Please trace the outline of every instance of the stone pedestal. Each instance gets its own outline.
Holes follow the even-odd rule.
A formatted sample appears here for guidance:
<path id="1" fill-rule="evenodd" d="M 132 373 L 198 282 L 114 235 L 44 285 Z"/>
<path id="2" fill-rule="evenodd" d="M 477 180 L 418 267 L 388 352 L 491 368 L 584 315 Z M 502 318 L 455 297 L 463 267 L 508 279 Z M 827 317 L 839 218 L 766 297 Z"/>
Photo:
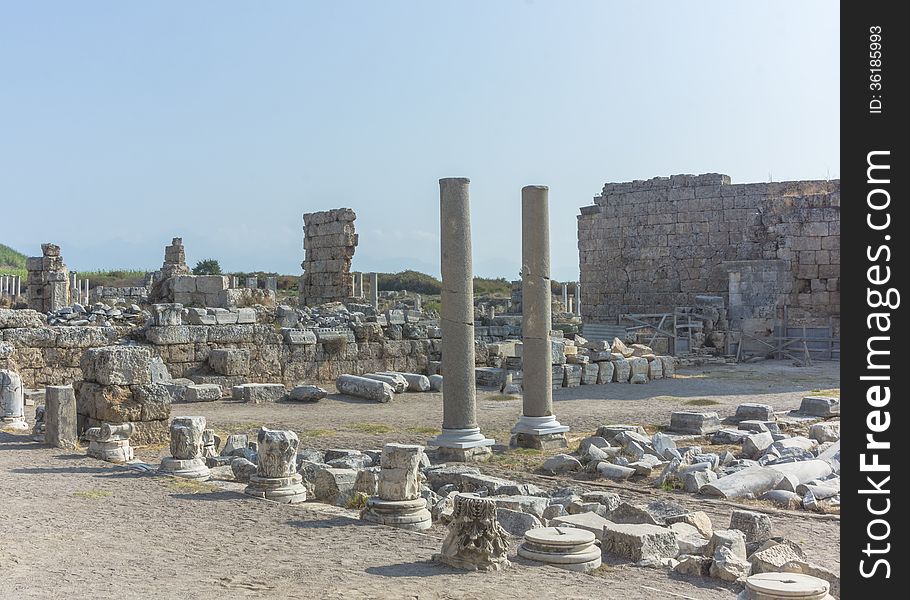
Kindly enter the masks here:
<path id="1" fill-rule="evenodd" d="M 572 571 L 588 572 L 601 566 L 601 549 L 595 545 L 595 534 L 584 529 L 569 527 L 548 527 L 528 530 L 525 534 L 524 541 L 518 546 L 518 555 L 522 557 Z"/>
<path id="2" fill-rule="evenodd" d="M 510 445 L 527 448 L 546 449 L 567 447 L 566 433 L 569 428 L 560 424 L 553 414 L 552 390 L 553 384 L 552 372 L 553 354 L 550 336 L 552 311 L 551 298 L 548 187 L 543 186 L 527 186 L 522 189 L 522 341 L 523 396 L 522 415 L 512 430 Z"/>
<path id="3" fill-rule="evenodd" d="M 753 575 L 747 578 L 745 590 L 737 596 L 737 600 L 834 600 L 834 597 L 829 594 L 829 583 L 819 578 L 799 573 L 788 573 L 773 572 Z"/>
<path id="4" fill-rule="evenodd" d="M 442 433 L 427 444 L 440 449 L 441 455 L 450 460 L 481 460 L 489 456 L 494 441 L 481 434 L 476 421 L 476 408 L 472 247 L 471 242 L 470 211 L 468 190 L 469 180 L 465 178 L 440 179 L 441 256 L 442 290 L 441 294 L 442 370 L 447 381 L 443 391 L 443 422 Z"/>
<path id="5" fill-rule="evenodd" d="M 481 498 L 468 494 L 455 496 L 453 515 L 440 553 L 433 556 L 433 560 L 456 568 L 468 570 L 497 571 L 510 566 L 507 556 L 508 545 L 506 535 L 496 518 L 496 502 L 488 498 Z"/>
<path id="6" fill-rule="evenodd" d="M 261 428 L 257 438 L 258 446 L 258 458 L 257 473 L 251 477 L 245 493 L 249 495 L 282 503 L 295 503 L 304 502 L 307 497 L 306 489 L 302 483 L 302 477 L 296 471 L 296 456 L 300 441 L 293 431 L 278 431 Z"/>
<path id="7" fill-rule="evenodd" d="M 18 372 L 4 368 L 0 372 L 0 429 L 22 431 L 28 430 L 28 425 L 25 420 L 24 413 L 24 394 L 21 379 Z"/>
<path id="8" fill-rule="evenodd" d="M 76 449 L 78 439 L 76 405 L 75 393 L 71 385 L 65 386 L 47 386 L 45 394 L 44 427 L 44 443 L 57 447 L 69 449 Z"/>
<path id="9" fill-rule="evenodd" d="M 368 499 L 366 506 L 361 513 L 361 518 L 367 521 L 412 530 L 428 529 L 432 524 L 432 517 L 426 506 L 426 500 L 421 497 L 421 474 L 419 470 L 420 461 L 424 448 L 418 445 L 385 444 L 381 456 L 381 467 L 378 484 L 378 495 Z"/>
<path id="10" fill-rule="evenodd" d="M 104 423 L 99 427 L 92 427 L 86 431 L 85 436 L 89 441 L 87 452 L 88 456 L 109 462 L 118 463 L 128 462 L 134 458 L 133 450 L 128 441 L 136 429 L 133 423 L 114 424 Z"/>
<path id="11" fill-rule="evenodd" d="M 172 456 L 162 459 L 159 469 L 161 473 L 174 476 L 202 481 L 210 479 L 210 473 L 203 456 L 203 433 L 205 429 L 205 418 L 200 416 L 174 417 L 170 427 L 170 449 Z"/>

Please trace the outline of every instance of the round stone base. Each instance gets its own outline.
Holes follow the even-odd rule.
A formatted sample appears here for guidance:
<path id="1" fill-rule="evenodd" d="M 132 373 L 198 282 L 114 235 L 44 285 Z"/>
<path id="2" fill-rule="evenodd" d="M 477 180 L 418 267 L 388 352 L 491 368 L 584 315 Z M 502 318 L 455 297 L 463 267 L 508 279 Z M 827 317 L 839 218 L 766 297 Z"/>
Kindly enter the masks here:
<path id="1" fill-rule="evenodd" d="M 361 513 L 361 518 L 370 522 L 410 530 L 424 530 L 432 527 L 432 517 L 426 506 L 426 500 L 421 497 L 413 500 L 391 501 L 383 500 L 378 497 L 371 497 L 367 502 L 366 506 Z"/>
<path id="2" fill-rule="evenodd" d="M 307 498 L 306 489 L 302 483 L 302 477 L 298 474 L 289 477 L 273 478 L 261 477 L 257 475 L 250 476 L 249 484 L 243 492 L 249 495 L 281 503 L 297 503 L 304 502 Z"/>
<path id="3" fill-rule="evenodd" d="M 211 476 L 209 468 L 207 467 L 203 458 L 189 459 L 177 459 L 170 457 L 162 459 L 159 469 L 159 472 L 163 474 L 201 481 L 209 480 Z"/>
<path id="4" fill-rule="evenodd" d="M 737 596 L 737 600 L 777 600 L 782 598 L 812 600 L 833 600 L 833 596 L 829 594 L 829 583 L 819 578 L 803 574 L 795 573 L 771 572 L 749 576 L 746 580 L 746 588 L 741 594 Z"/>
<path id="5" fill-rule="evenodd" d="M 595 537 L 593 533 L 582 529 L 557 527 L 548 527 L 530 530 L 525 534 L 525 538 L 518 548 L 518 555 L 528 559 L 573 571 L 588 572 L 601 566 L 601 549 L 594 544 Z"/>

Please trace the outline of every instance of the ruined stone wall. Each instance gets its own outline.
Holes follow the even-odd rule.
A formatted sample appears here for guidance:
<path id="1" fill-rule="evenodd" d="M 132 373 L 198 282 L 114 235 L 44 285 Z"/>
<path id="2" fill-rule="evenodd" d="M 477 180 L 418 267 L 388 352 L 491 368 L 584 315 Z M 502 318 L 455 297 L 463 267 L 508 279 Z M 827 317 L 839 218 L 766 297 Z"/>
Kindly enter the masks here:
<path id="1" fill-rule="evenodd" d="M 60 247 L 53 244 L 47 243 L 42 245 L 42 257 L 29 257 L 26 262 L 26 266 L 28 273 L 27 296 L 29 308 L 45 313 L 54 311 L 69 305 L 70 300 L 69 277 L 68 271 L 62 257 Z"/>
<path id="2" fill-rule="evenodd" d="M 311 306 L 329 302 L 342 301 L 352 298 L 354 294 L 351 272 L 351 263 L 358 241 L 354 226 L 356 215 L 352 209 L 342 208 L 328 211 L 304 214 L 304 241 L 305 259 L 302 264 L 304 272 L 300 280 L 299 293 L 300 306 Z"/>
<path id="3" fill-rule="evenodd" d="M 790 325 L 823 325 L 840 313 L 840 181 L 808 181 L 732 184 L 727 175 L 707 174 L 698 176 L 682 175 L 622 183 L 607 183 L 593 205 L 582 207 L 578 220 L 578 240 L 582 293 L 582 315 L 585 322 L 614 322 L 619 313 L 648 313 L 670 311 L 679 306 L 692 306 L 696 294 L 722 295 L 728 305 L 733 326 L 774 319 L 775 305 L 788 304 Z"/>
<path id="4" fill-rule="evenodd" d="M 46 326 L 44 316 L 32 310 L 12 310 L 0 309 L 0 340 L 10 343 L 14 349 L 11 357 L 18 366 L 24 385 L 31 387 L 50 385 L 66 385 L 82 379 L 80 360 L 87 349 L 114 344 L 131 331 L 132 327 L 86 327 Z"/>

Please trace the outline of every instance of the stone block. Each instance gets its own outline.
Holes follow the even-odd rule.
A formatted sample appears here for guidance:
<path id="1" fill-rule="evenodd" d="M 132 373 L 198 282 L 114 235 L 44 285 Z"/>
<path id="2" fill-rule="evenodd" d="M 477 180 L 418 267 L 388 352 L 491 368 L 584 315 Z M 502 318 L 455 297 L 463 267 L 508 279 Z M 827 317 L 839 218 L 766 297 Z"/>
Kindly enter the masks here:
<path id="1" fill-rule="evenodd" d="M 284 399 L 287 394 L 287 391 L 284 385 L 275 383 L 248 383 L 232 387 L 232 395 L 235 400 L 249 403 L 260 404 L 278 402 Z"/>
<path id="2" fill-rule="evenodd" d="M 670 430 L 680 433 L 699 435 L 703 435 L 714 432 L 722 428 L 719 417 L 716 412 L 683 411 L 673 411 L 671 415 Z"/>
<path id="3" fill-rule="evenodd" d="M 194 384 L 186 386 L 183 397 L 184 402 L 208 402 L 220 400 L 223 394 L 222 386 L 216 384 Z"/>
<path id="4" fill-rule="evenodd" d="M 497 520 L 504 530 L 511 535 L 515 537 L 523 537 L 527 531 L 538 528 L 543 527 L 540 519 L 535 515 L 524 512 L 503 508 L 497 506 L 496 513 Z"/>
<path id="5" fill-rule="evenodd" d="M 748 420 L 767 421 L 775 421 L 774 410 L 772 406 L 766 404 L 754 403 L 744 403 L 737 406 L 733 420 L 737 422 Z"/>
<path id="6" fill-rule="evenodd" d="M 83 355 L 80 364 L 84 377 L 86 381 L 93 381 L 103 385 L 139 385 L 151 383 L 151 354 L 148 348 L 143 346 L 108 346 L 99 348 L 89 348 Z"/>
<path id="7" fill-rule="evenodd" d="M 245 349 L 227 348 L 217 348 L 212 350 L 209 355 L 209 364 L 216 373 L 227 376 L 242 375 L 248 375 L 250 372 L 250 351 Z"/>
<path id="8" fill-rule="evenodd" d="M 318 386 L 312 385 L 297 385 L 289 392 L 289 399 L 293 401 L 312 402 L 317 402 L 328 395 L 328 391 Z"/>
<path id="9" fill-rule="evenodd" d="M 824 417 L 839 416 L 840 412 L 840 407 L 839 398 L 835 398 L 822 396 L 808 396 L 803 398 L 798 412 L 804 414 L 812 416 Z"/>
<path id="10" fill-rule="evenodd" d="M 75 449 L 78 443 L 76 397 L 72 386 L 47 386 L 45 394 L 45 442 L 51 446 L 69 449 Z"/>
<path id="11" fill-rule="evenodd" d="M 608 520 L 604 527 L 602 542 L 602 548 L 606 552 L 638 562 L 644 560 L 655 560 L 665 558 L 674 558 L 680 553 L 675 533 L 670 529 L 654 525 L 642 524 L 619 524 Z"/>
<path id="12" fill-rule="evenodd" d="M 771 521 L 769 516 L 765 514 L 746 510 L 733 510 L 729 528 L 741 531 L 745 534 L 745 543 L 759 542 L 763 542 L 771 538 Z"/>

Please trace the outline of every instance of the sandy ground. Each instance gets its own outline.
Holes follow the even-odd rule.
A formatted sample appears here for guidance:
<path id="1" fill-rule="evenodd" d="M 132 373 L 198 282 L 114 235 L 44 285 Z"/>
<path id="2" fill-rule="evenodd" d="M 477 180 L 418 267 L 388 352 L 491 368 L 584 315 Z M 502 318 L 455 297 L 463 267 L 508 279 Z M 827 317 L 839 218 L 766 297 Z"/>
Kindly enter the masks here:
<path id="1" fill-rule="evenodd" d="M 354 512 L 315 503 L 286 506 L 242 496 L 236 483 L 194 484 L 126 469 L 35 443 L 30 437 L 0 433 L 0 598 L 147 599 L 250 598 L 512 598 L 517 592 L 545 598 L 702 599 L 734 598 L 734 589 L 715 580 L 691 578 L 614 561 L 588 576 L 514 559 L 514 568 L 498 573 L 463 573 L 431 562 L 431 555 L 439 549 L 446 530 L 437 526 L 422 534 L 358 522 Z M 677 379 L 638 386 L 624 385 L 589 386 L 555 391 L 555 409 L 560 421 L 571 426 L 576 439 L 592 433 L 599 424 L 622 422 L 659 425 L 668 423 L 670 412 L 693 400 L 718 402 L 705 408 L 729 415 L 740 402 L 766 402 L 780 409 L 795 408 L 806 392 L 840 387 L 836 362 L 798 369 L 780 361 L 682 372 Z M 333 395 L 317 404 L 244 405 L 228 401 L 175 406 L 173 414 L 201 414 L 219 433 L 254 431 L 260 424 L 297 430 L 303 447 L 379 448 L 387 441 L 425 442 L 440 426 L 442 410 L 440 394 L 403 394 L 385 406 Z M 800 513 L 774 514 L 774 532 L 800 542 L 811 560 L 838 572 L 839 520 Z M 502 447 L 482 470 L 549 488 L 570 483 L 580 490 L 596 489 L 599 482 L 549 478 L 526 471 L 544 459 L 535 453 L 507 452 Z M 716 527 L 727 527 L 732 505 L 677 492 L 665 492 L 636 483 L 609 488 L 633 503 L 667 498 L 710 515 Z M 478 398 L 478 421 L 486 433 L 507 444 L 507 432 L 520 412 L 520 401 L 484 392 Z M 165 453 L 164 448 L 139 448 L 136 455 L 152 463 Z"/>

